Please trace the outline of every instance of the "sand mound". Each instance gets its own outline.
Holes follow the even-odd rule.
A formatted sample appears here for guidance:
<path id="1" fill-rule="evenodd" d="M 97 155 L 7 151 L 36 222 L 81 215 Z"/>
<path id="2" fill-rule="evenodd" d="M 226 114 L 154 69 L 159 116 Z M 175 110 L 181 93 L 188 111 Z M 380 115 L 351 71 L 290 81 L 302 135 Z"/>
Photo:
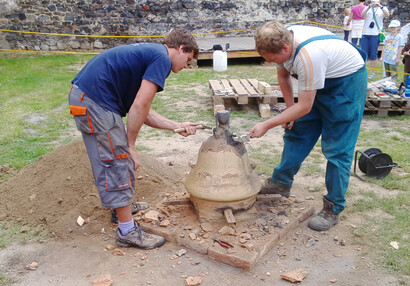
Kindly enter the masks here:
<path id="1" fill-rule="evenodd" d="M 95 186 L 88 157 L 82 141 L 77 141 L 59 148 L 41 157 L 33 163 L 23 168 L 4 182 L 0 183 L 0 195 L 3 206 L 0 210 L 0 220 L 5 221 L 15 221 L 32 226 L 43 225 L 57 237 L 69 237 L 76 234 L 84 234 L 99 233 L 102 227 L 110 226 L 110 211 L 101 207 L 98 192 Z M 136 177 L 143 176 L 136 183 L 136 193 L 134 197 L 135 201 L 144 200 L 154 204 L 161 200 L 163 193 L 183 190 L 181 176 L 170 166 L 163 164 L 152 157 L 140 152 L 141 166 L 136 173 Z M 80 214 L 88 223 L 80 228 L 75 222 Z"/>

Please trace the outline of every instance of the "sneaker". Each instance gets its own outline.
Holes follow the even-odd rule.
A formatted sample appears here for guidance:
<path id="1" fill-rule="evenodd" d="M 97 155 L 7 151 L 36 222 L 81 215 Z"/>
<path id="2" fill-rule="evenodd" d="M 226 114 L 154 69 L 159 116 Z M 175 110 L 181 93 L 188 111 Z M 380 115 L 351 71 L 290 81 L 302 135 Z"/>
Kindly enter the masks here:
<path id="1" fill-rule="evenodd" d="M 308 224 L 308 227 L 314 230 L 319 231 L 324 231 L 329 229 L 334 225 L 336 225 L 339 221 L 339 215 L 332 211 L 334 205 L 332 202 L 328 201 L 325 199 L 323 199 L 324 204 L 323 208 L 316 216 L 312 218 Z"/>
<path id="2" fill-rule="evenodd" d="M 291 188 L 292 187 L 273 182 L 270 178 L 269 178 L 262 182 L 262 184 L 261 189 L 259 193 L 262 194 L 279 194 L 287 198 L 289 198 L 290 194 L 290 190 Z"/>
<path id="3" fill-rule="evenodd" d="M 132 214 L 135 214 L 140 211 L 145 209 L 149 208 L 149 204 L 146 202 L 133 202 L 132 205 Z M 115 209 L 112 209 L 111 214 L 111 222 L 114 223 L 118 223 L 118 218 Z"/>
<path id="4" fill-rule="evenodd" d="M 134 247 L 142 249 L 150 249 L 157 248 L 161 246 L 165 243 L 165 239 L 161 236 L 151 234 L 143 230 L 136 224 L 135 227 L 126 235 L 122 235 L 119 229 L 117 229 L 117 233 L 116 244 L 122 247 Z"/>
<path id="5" fill-rule="evenodd" d="M 375 78 L 375 73 L 371 73 L 368 77 L 368 79 L 372 79 Z"/>

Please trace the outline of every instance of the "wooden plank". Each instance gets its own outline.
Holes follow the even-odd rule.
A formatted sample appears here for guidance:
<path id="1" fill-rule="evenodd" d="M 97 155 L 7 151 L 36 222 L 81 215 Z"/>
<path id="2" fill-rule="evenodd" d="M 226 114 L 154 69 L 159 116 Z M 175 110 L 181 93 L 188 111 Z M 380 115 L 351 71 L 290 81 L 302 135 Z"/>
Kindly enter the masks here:
<path id="1" fill-rule="evenodd" d="M 222 78 L 221 83 L 225 91 L 227 91 L 227 95 L 235 95 L 235 94 L 231 85 L 230 85 L 228 80 L 224 79 L 223 80 Z"/>
<path id="2" fill-rule="evenodd" d="M 240 81 L 245 88 L 251 96 L 252 95 L 258 95 L 259 93 L 258 91 L 254 89 L 252 85 L 247 81 L 249 80 L 244 79 L 240 79 Z"/>
<path id="3" fill-rule="evenodd" d="M 241 84 L 240 80 L 236 79 L 232 79 L 228 81 L 230 82 L 230 83 L 234 89 L 238 96 L 237 99 L 237 103 L 240 104 L 248 104 L 248 96 L 249 94 L 245 87 Z"/>
<path id="4" fill-rule="evenodd" d="M 373 110 L 377 108 L 371 103 L 372 102 L 367 101 L 366 101 L 365 105 L 368 109 L 372 109 Z"/>
<path id="5" fill-rule="evenodd" d="M 387 108 L 391 107 L 391 100 L 381 100 L 380 103 L 380 107 L 383 108 Z"/>
<path id="6" fill-rule="evenodd" d="M 209 84 L 212 91 L 212 94 L 215 95 L 221 95 L 221 92 L 220 91 L 224 89 L 222 85 L 220 84 L 218 80 L 209 80 Z"/>
<path id="7" fill-rule="evenodd" d="M 241 84 L 240 80 L 236 79 L 233 79 L 229 80 L 230 83 L 234 89 L 235 92 L 239 95 L 249 95 L 249 94 L 245 87 Z"/>
<path id="8" fill-rule="evenodd" d="M 249 83 L 253 86 L 253 88 L 259 92 L 258 88 L 259 84 L 259 81 L 256 79 L 248 79 Z"/>
<path id="9" fill-rule="evenodd" d="M 232 211 L 232 209 L 225 209 L 224 211 L 224 215 L 227 222 L 231 224 L 236 223 L 236 221 Z"/>

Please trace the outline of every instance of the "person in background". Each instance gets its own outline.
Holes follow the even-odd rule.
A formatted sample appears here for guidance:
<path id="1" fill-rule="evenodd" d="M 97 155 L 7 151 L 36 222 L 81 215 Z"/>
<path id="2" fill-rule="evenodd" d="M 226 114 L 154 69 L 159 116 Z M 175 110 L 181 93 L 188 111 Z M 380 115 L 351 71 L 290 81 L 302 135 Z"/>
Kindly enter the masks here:
<path id="1" fill-rule="evenodd" d="M 257 29 L 255 36 L 256 50 L 266 61 L 276 63 L 278 81 L 287 107 L 283 112 L 253 126 L 248 132 L 251 138 L 260 138 L 270 129 L 280 125 L 285 129 L 283 150 L 280 164 L 274 170 L 272 176 L 263 182 L 260 193 L 265 194 L 279 194 L 289 198 L 294 177 L 320 137 L 322 150 L 327 160 L 325 180 L 327 192 L 323 199 L 323 209 L 309 221 L 308 227 L 317 231 L 324 231 L 338 223 L 340 213 L 344 210 L 352 160 L 363 114 L 367 90 L 367 72 L 365 64 L 366 56 L 364 52 L 328 31 L 321 28 L 299 25 L 284 26 L 278 22 L 272 21 Z M 295 102 L 290 76 L 298 78 L 298 101 Z"/>
<path id="2" fill-rule="evenodd" d="M 133 207 L 132 201 L 135 189 L 135 179 L 134 172 L 140 165 L 135 145 L 140 130 L 143 124 L 156 128 L 170 130 L 184 128 L 179 134 L 185 136 L 192 135 L 196 133 L 195 123 L 185 122 L 180 123 L 166 118 L 151 109 L 152 102 L 157 93 L 164 89 L 166 79 L 172 70 L 175 74 L 187 67 L 189 61 L 198 57 L 199 47 L 189 30 L 179 28 L 171 31 L 161 44 L 157 43 L 139 43 L 114 47 L 103 52 L 92 58 L 82 69 L 72 81 L 72 87 L 69 93 L 70 112 L 74 117 L 78 130 L 81 131 L 90 161 L 96 186 L 99 192 L 102 206 L 106 208 L 115 209 L 118 221 L 118 228 L 116 234 L 116 242 L 118 246 L 150 249 L 162 246 L 165 241 L 162 236 L 150 234 L 141 229 L 134 221 L 132 215 Z M 127 115 L 126 130 L 122 119 Z"/>
<path id="3" fill-rule="evenodd" d="M 352 28 L 352 24 L 350 20 L 349 21 L 351 10 L 350 8 L 345 8 L 344 13 L 344 22 L 343 20 L 344 28 L 344 39 L 345 41 L 349 41 L 349 35 Z"/>
<path id="4" fill-rule="evenodd" d="M 410 31 L 407 35 L 407 42 L 402 51 L 404 67 L 404 73 L 410 73 Z M 408 83 L 407 80 L 408 76 L 409 75 L 405 74 L 403 80 L 405 88 L 406 87 Z"/>
<path id="5" fill-rule="evenodd" d="M 365 9 L 365 0 L 359 0 L 358 4 L 353 6 L 351 10 L 351 12 L 349 16 L 349 21 L 353 22 L 352 23 L 351 42 L 356 46 L 358 46 L 359 42 L 362 37 L 362 33 L 363 27 L 365 21 L 364 20 L 361 16 L 362 11 Z"/>
<path id="6" fill-rule="evenodd" d="M 399 67 L 402 52 L 404 45 L 404 41 L 403 37 L 400 33 L 400 28 L 401 24 L 399 20 L 392 20 L 388 27 L 389 32 L 386 36 L 383 43 L 382 42 L 383 48 L 381 59 L 383 60 L 385 72 L 385 76 L 387 77 L 391 76 L 392 80 L 398 88 L 397 78 L 397 74 Z"/>
<path id="7" fill-rule="evenodd" d="M 383 22 L 384 18 L 389 16 L 389 12 L 387 8 L 380 4 L 380 0 L 371 0 L 370 5 L 365 7 L 360 16 L 365 19 L 360 48 L 367 53 L 370 62 L 370 66 L 373 70 L 369 75 L 369 79 L 373 79 L 375 76 L 374 69 L 376 68 L 378 56 L 379 38 L 379 33 L 383 27 Z"/>

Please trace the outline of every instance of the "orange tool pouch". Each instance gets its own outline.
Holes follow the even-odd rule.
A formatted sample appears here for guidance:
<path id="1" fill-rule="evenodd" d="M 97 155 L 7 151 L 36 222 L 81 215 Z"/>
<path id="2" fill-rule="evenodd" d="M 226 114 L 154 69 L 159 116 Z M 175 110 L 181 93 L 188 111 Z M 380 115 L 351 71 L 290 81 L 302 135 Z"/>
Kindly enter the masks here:
<path id="1" fill-rule="evenodd" d="M 74 116 L 85 115 L 86 115 L 87 111 L 87 107 L 80 106 L 70 105 L 70 114 Z"/>

